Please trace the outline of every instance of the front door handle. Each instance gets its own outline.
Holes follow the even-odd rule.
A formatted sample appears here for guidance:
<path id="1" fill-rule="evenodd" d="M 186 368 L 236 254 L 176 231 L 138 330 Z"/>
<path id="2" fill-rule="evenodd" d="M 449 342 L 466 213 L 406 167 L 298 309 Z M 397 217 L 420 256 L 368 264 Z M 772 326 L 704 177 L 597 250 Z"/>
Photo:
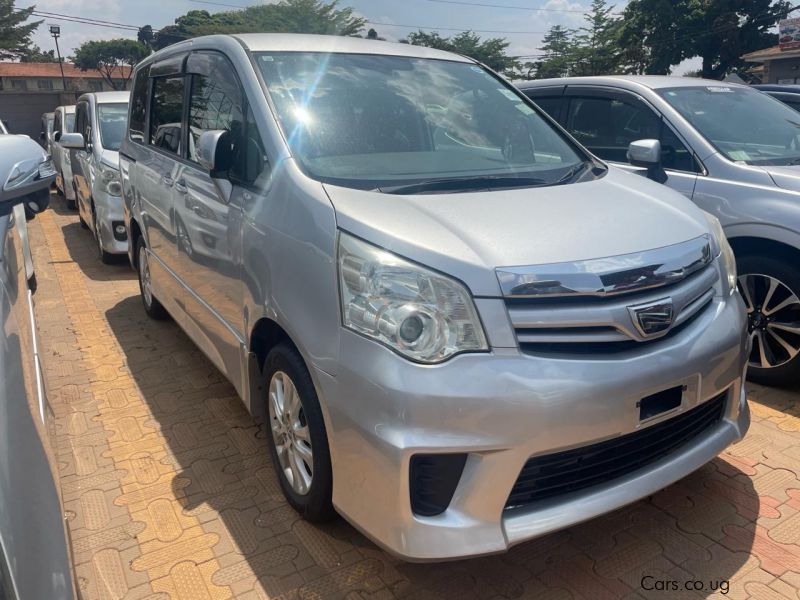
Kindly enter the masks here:
<path id="1" fill-rule="evenodd" d="M 182 193 L 187 193 L 188 189 L 185 184 L 185 180 L 181 179 L 174 183 L 174 188 L 177 192 Z"/>
<path id="2" fill-rule="evenodd" d="M 169 187 L 172 187 L 174 183 L 174 179 L 169 176 L 163 176 L 162 179 L 162 183 L 163 183 Z"/>

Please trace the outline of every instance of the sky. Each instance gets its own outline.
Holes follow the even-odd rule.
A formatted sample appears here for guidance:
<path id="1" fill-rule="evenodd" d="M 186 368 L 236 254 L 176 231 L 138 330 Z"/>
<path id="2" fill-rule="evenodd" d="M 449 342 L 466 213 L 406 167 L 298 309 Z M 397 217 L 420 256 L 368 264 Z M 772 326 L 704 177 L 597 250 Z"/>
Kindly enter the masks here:
<path id="1" fill-rule="evenodd" d="M 435 30 L 445 36 L 472 29 L 484 37 L 505 37 L 510 44 L 508 52 L 515 56 L 537 54 L 544 33 L 553 25 L 560 24 L 569 28 L 579 28 L 583 23 L 583 14 L 591 0 L 463 0 L 470 3 L 502 5 L 507 8 L 491 6 L 468 6 L 450 3 L 446 0 L 339 0 L 340 7 L 349 6 L 370 22 L 368 26 L 376 29 L 381 37 L 395 41 L 418 29 Z M 38 10 L 139 26 L 150 24 L 156 29 L 173 23 L 175 18 L 191 10 L 222 11 L 230 8 L 199 3 L 192 0 L 40 0 L 34 4 Z M 89 40 L 135 37 L 134 31 L 69 22 L 52 18 L 46 20 L 33 36 L 34 42 L 44 50 L 54 49 L 54 43 L 48 32 L 48 25 L 58 23 L 61 27 L 60 47 L 63 56 L 70 56 L 75 48 Z M 223 3 L 242 6 L 268 3 L 276 0 L 218 0 Z M 699 67 L 699 59 L 692 59 L 673 69 L 675 75 Z M 29 6 L 35 3 L 26 0 L 17 0 L 17 7 Z M 616 10 L 621 10 L 626 2 L 616 3 Z M 528 8 L 551 9 L 535 11 Z"/>

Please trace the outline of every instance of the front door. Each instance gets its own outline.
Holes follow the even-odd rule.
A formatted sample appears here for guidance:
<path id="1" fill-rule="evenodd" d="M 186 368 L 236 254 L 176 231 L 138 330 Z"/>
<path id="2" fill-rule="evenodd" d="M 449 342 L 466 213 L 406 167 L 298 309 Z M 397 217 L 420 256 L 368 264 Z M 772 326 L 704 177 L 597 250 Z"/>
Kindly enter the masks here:
<path id="1" fill-rule="evenodd" d="M 234 67 L 222 53 L 203 51 L 190 54 L 186 67 L 190 86 L 188 109 L 188 163 L 175 187 L 175 222 L 178 252 L 179 275 L 187 287 L 186 312 L 190 330 L 201 339 L 198 343 L 215 363 L 235 382 L 240 368 L 240 348 L 245 340 L 241 276 L 241 227 L 242 215 L 241 194 L 234 191 L 230 173 L 218 173 L 222 185 L 212 179 L 209 172 L 200 166 L 196 151 L 200 135 L 206 131 L 225 130 L 231 134 L 233 156 L 239 152 L 245 125 L 245 97 Z"/>
<path id="2" fill-rule="evenodd" d="M 562 113 L 563 122 L 567 130 L 580 142 L 600 158 L 626 170 L 643 174 L 645 170 L 629 165 L 627 158 L 628 145 L 634 141 L 644 139 L 658 139 L 662 144 L 662 163 L 667 176 L 665 184 L 691 199 L 700 168 L 692 153 L 672 129 L 644 99 L 632 93 L 621 90 L 589 86 L 569 86 L 565 95 L 566 108 Z"/>

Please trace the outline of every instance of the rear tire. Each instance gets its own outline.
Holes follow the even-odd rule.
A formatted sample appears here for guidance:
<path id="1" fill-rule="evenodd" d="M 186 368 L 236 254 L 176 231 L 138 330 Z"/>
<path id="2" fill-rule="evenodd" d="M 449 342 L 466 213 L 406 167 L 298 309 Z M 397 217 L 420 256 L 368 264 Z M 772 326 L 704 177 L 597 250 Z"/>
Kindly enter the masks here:
<path id="1" fill-rule="evenodd" d="M 312 380 L 301 356 L 290 344 L 282 343 L 273 348 L 266 358 L 263 370 L 263 381 L 267 405 L 267 429 L 270 452 L 282 490 L 289 504 L 308 521 L 321 522 L 332 520 L 336 514 L 332 504 L 332 470 L 327 436 L 323 416 Z M 295 395 L 289 394 L 293 388 Z M 281 449 L 279 456 L 278 443 Z"/>
<path id="2" fill-rule="evenodd" d="M 800 269 L 795 264 L 762 254 L 747 254 L 737 257 L 737 267 L 739 278 L 739 290 L 748 308 L 748 328 L 753 340 L 753 348 L 749 358 L 748 379 L 757 383 L 773 386 L 787 386 L 800 383 Z"/>
<path id="3" fill-rule="evenodd" d="M 139 237 L 136 244 L 137 270 L 140 290 L 140 294 L 145 311 L 149 317 L 155 320 L 164 320 L 168 318 L 169 314 L 160 302 L 156 299 L 152 290 L 152 284 L 149 266 L 149 259 L 146 250 L 146 245 L 143 237 Z"/>
<path id="4" fill-rule="evenodd" d="M 77 207 L 75 199 L 69 199 L 65 194 L 66 205 L 69 210 L 76 210 Z M 77 198 L 77 191 L 73 181 L 72 186 L 74 197 Z M 66 181 L 64 184 L 66 188 Z"/>

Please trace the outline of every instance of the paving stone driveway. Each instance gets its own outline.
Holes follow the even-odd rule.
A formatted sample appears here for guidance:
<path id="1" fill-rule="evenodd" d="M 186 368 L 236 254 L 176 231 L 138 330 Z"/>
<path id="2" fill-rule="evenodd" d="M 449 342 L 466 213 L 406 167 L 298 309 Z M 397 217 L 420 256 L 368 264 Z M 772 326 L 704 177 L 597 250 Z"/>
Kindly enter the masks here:
<path id="1" fill-rule="evenodd" d="M 62 198 L 53 197 L 53 208 L 30 223 L 39 285 L 35 298 L 50 398 L 57 417 L 60 471 L 80 587 L 86 599 L 201 599 L 440 598 L 701 598 L 800 598 L 800 393 L 750 386 L 753 425 L 747 438 L 698 472 L 650 498 L 606 516 L 517 547 L 505 555 L 434 565 L 410 565 L 384 554 L 343 521 L 320 527 L 305 523 L 284 503 L 266 449 L 263 429 L 244 411 L 232 388 L 173 322 L 150 322 L 141 308 L 135 276 L 126 264 L 103 266 L 95 253 L 90 233 L 81 229 L 76 214 L 65 210 Z"/>

